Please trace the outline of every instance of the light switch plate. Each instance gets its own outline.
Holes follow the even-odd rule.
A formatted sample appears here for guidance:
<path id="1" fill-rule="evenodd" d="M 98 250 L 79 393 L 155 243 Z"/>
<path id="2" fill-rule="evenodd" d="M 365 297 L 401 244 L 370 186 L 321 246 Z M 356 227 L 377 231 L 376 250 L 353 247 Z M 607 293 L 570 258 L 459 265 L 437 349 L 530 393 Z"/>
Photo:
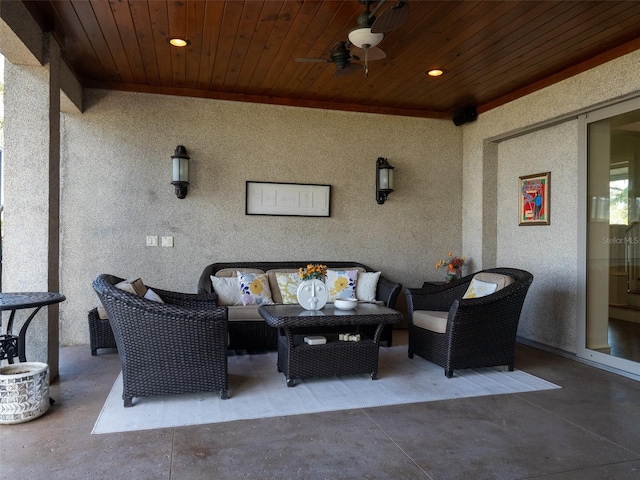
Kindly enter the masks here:
<path id="1" fill-rule="evenodd" d="M 158 236 L 147 236 L 146 239 L 146 246 L 150 247 L 157 246 L 158 246 Z"/>
<path id="2" fill-rule="evenodd" d="M 171 236 L 163 236 L 161 240 L 161 245 L 164 247 L 173 247 L 174 245 L 173 237 Z"/>

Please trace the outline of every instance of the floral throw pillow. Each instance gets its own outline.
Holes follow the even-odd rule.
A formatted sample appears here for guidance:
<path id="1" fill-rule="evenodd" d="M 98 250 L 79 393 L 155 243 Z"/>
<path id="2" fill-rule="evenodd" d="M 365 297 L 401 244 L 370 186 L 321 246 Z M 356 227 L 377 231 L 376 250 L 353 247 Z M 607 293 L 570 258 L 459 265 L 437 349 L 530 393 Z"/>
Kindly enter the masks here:
<path id="1" fill-rule="evenodd" d="M 328 270 L 326 275 L 325 282 L 329 291 L 329 302 L 333 302 L 337 298 L 356 298 L 356 287 L 358 275 L 358 270 Z"/>
<path id="2" fill-rule="evenodd" d="M 297 291 L 298 287 L 302 281 L 298 273 L 288 273 L 276 272 L 276 278 L 282 299 L 283 304 L 298 304 L 297 295 Z"/>
<path id="3" fill-rule="evenodd" d="M 466 292 L 463 297 L 464 299 L 477 298 L 486 296 L 496 292 L 497 284 L 480 281 L 474 278 L 473 278 Z"/>
<path id="4" fill-rule="evenodd" d="M 273 304 L 270 290 L 268 282 L 268 276 L 265 274 L 259 274 L 242 272 L 238 272 L 238 281 L 241 291 L 242 305 L 260 305 Z"/>

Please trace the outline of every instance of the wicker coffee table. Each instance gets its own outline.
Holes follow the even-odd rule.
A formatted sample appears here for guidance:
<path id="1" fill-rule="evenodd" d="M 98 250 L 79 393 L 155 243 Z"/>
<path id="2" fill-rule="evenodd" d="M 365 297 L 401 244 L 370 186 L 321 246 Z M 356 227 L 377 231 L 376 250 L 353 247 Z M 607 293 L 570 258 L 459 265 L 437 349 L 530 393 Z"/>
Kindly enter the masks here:
<path id="1" fill-rule="evenodd" d="M 285 375 L 289 388 L 295 385 L 294 379 L 314 377 L 369 373 L 374 381 L 377 377 L 378 365 L 378 352 L 381 333 L 385 325 L 399 323 L 403 318 L 400 312 L 384 306 L 362 303 L 352 310 L 338 310 L 331 304 L 327 304 L 323 309 L 315 311 L 306 310 L 298 305 L 264 305 L 259 308 L 259 313 L 271 327 L 279 328 L 277 368 Z M 311 335 L 323 335 L 328 343 L 319 345 L 307 345 L 303 337 Z M 377 325 L 373 339 L 360 331 L 360 327 L 366 325 Z M 339 339 L 340 333 L 360 334 L 360 341 L 345 341 Z"/>

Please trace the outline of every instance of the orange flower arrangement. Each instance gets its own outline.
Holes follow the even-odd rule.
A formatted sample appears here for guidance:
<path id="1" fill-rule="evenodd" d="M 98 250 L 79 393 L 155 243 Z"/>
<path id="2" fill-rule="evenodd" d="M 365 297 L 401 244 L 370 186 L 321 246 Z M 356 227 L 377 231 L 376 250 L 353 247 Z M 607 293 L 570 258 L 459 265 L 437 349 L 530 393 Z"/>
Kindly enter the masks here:
<path id="1" fill-rule="evenodd" d="M 454 256 L 452 252 L 448 252 L 446 259 L 438 261 L 436 264 L 436 268 L 440 268 L 446 265 L 447 269 L 445 277 L 445 281 L 448 283 L 457 279 L 461 278 L 462 274 L 462 267 L 466 261 L 466 257 L 462 256 L 463 257 Z"/>
<path id="2" fill-rule="evenodd" d="M 302 280 L 306 280 L 315 279 L 323 280 L 327 273 L 327 266 L 320 264 L 309 264 L 305 267 L 299 267 L 299 275 Z"/>
<path id="3" fill-rule="evenodd" d="M 439 260 L 434 267 L 438 268 L 446 266 L 449 271 L 453 270 L 457 268 L 461 268 L 465 263 L 467 257 L 461 256 L 463 257 L 454 256 L 451 252 L 447 252 L 447 259 Z"/>

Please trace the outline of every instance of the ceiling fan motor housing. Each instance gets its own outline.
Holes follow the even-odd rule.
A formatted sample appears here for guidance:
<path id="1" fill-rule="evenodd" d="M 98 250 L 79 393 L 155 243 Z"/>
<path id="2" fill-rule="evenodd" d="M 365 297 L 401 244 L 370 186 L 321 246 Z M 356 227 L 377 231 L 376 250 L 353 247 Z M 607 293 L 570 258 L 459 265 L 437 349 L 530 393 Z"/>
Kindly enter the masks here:
<path id="1" fill-rule="evenodd" d="M 375 16 L 371 16 L 371 15 L 367 8 L 367 11 L 363 12 L 358 16 L 357 23 L 358 27 L 362 28 L 366 27 L 367 28 L 371 28 L 376 18 Z"/>
<path id="2" fill-rule="evenodd" d="M 335 63 L 338 68 L 344 68 L 350 63 L 351 55 L 344 42 L 341 42 L 330 54 L 330 60 Z"/>

